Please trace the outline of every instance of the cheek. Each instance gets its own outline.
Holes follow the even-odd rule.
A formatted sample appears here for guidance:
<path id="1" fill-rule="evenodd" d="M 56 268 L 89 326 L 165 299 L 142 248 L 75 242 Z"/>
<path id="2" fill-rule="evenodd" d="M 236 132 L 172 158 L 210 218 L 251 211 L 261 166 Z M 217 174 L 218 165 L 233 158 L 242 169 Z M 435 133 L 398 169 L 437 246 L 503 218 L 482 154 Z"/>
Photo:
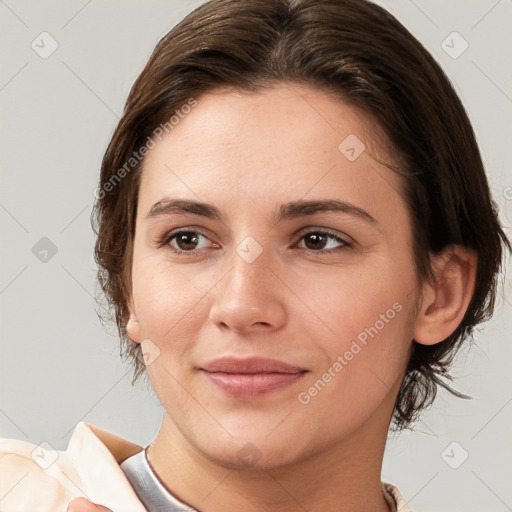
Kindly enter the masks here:
<path id="1" fill-rule="evenodd" d="M 181 267 L 175 263 L 171 264 L 161 254 L 134 258 L 133 273 L 133 293 L 141 339 L 147 339 L 152 342 L 147 346 L 157 346 L 153 350 L 159 354 L 155 361 L 146 367 L 148 375 L 160 399 L 165 403 L 165 398 L 160 392 L 161 385 L 165 384 L 166 388 L 163 393 L 178 399 L 182 391 L 178 383 L 187 384 L 187 389 L 193 390 L 194 383 L 189 381 L 194 359 L 193 354 L 197 346 L 201 346 L 201 331 L 207 320 L 210 306 L 208 293 L 212 286 L 212 272 L 198 272 L 193 265 L 185 265 Z"/>
<path id="2" fill-rule="evenodd" d="M 149 257 L 134 262 L 133 283 L 133 293 L 137 315 L 143 335 L 147 337 L 154 337 L 160 340 L 167 338 L 176 338 L 175 332 L 183 329 L 189 324 L 195 321 L 205 290 L 189 270 L 180 270 L 177 265 L 171 265 L 161 258 Z"/>
<path id="3" fill-rule="evenodd" d="M 187 401 L 187 394 L 184 389 L 194 393 L 193 382 L 189 382 L 190 355 L 198 341 L 198 334 L 204 319 L 204 298 L 205 292 L 197 281 L 175 267 L 170 268 L 167 262 L 147 257 L 143 263 L 140 259 L 134 266 L 133 283 L 134 300 L 142 338 L 151 341 L 149 345 L 157 355 L 146 367 L 148 376 L 159 399 L 168 408 L 175 408 Z"/>
<path id="4" fill-rule="evenodd" d="M 305 413 L 317 423 L 316 427 L 327 438 L 335 432 L 351 432 L 363 423 L 386 402 L 390 411 L 403 378 L 409 355 L 411 333 L 410 311 L 407 305 L 402 308 L 396 303 L 391 308 L 383 310 L 384 320 L 379 317 L 372 322 L 368 320 L 366 324 L 352 321 L 346 332 L 328 347 L 328 362 L 319 367 L 304 384 L 298 397 L 299 407 L 306 407 Z M 371 318 L 366 312 L 361 312 L 361 317 Z M 340 323 L 340 332 L 345 328 Z M 327 416 L 329 421 L 324 421 Z"/>
<path id="5" fill-rule="evenodd" d="M 353 340 L 357 338 L 362 342 L 374 335 L 395 340 L 399 332 L 409 331 L 412 312 L 410 306 L 414 301 L 418 291 L 411 263 L 398 264 L 391 258 L 376 260 L 372 264 L 340 268 L 335 272 L 331 269 L 311 275 L 293 278 L 301 296 L 306 301 L 312 315 L 321 320 L 330 343 L 330 349 L 346 347 Z"/>
<path id="6" fill-rule="evenodd" d="M 317 341 L 322 347 L 327 359 L 318 367 L 305 386 L 301 403 L 316 402 L 313 407 L 328 408 L 336 404 L 333 414 L 341 422 L 350 421 L 343 416 L 348 409 L 362 421 L 388 395 L 394 384 L 402 378 L 408 360 L 413 333 L 414 318 L 413 305 L 417 294 L 414 272 L 389 260 L 388 264 L 365 268 L 364 272 L 340 272 L 338 279 L 317 280 L 317 286 L 309 288 L 311 309 L 318 314 L 329 328 L 329 334 L 324 338 L 318 336 Z M 312 330 L 304 322 L 303 329 L 307 332 Z"/>

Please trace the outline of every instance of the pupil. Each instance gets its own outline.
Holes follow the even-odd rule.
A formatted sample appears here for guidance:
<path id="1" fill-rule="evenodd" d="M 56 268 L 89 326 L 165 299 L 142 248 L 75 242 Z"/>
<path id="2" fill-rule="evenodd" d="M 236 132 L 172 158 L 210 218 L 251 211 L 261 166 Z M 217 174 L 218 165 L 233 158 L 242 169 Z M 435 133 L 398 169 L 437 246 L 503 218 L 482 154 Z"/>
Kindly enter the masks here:
<path id="1" fill-rule="evenodd" d="M 183 233 L 185 234 L 181 234 L 178 238 L 178 245 L 181 247 L 179 248 L 185 250 L 188 249 L 195 249 L 194 245 L 198 243 L 198 238 L 195 234 L 189 233 Z M 188 247 L 186 246 L 189 245 Z"/>
<path id="2" fill-rule="evenodd" d="M 325 242 L 326 238 L 322 235 L 316 234 L 311 234 L 306 237 L 306 245 L 311 249 L 317 249 L 325 247 Z M 317 242 L 315 246 L 315 242 L 313 242 L 312 247 L 310 247 L 311 244 L 307 242 L 312 240 Z"/>

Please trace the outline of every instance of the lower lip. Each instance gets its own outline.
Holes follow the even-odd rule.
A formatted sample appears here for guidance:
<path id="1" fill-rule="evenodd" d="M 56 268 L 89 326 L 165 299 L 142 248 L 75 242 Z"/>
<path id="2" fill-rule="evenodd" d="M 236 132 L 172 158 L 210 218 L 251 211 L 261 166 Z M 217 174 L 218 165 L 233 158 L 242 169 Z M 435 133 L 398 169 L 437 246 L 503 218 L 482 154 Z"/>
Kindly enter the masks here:
<path id="1" fill-rule="evenodd" d="M 210 381 L 216 386 L 229 395 L 241 398 L 246 398 L 257 397 L 289 386 L 303 378 L 305 372 L 295 373 L 270 373 L 248 374 L 234 374 L 219 372 L 211 372 L 203 371 Z"/>

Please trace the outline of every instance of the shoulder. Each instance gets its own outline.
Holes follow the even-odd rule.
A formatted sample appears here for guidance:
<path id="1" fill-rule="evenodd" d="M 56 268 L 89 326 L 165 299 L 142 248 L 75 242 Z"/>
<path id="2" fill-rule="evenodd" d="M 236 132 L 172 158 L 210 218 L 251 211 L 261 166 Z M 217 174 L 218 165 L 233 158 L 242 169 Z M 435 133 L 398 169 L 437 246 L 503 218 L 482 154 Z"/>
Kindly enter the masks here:
<path id="1" fill-rule="evenodd" d="M 0 439 L 0 512 L 64 512 L 72 498 L 84 496 L 117 512 L 143 512 L 144 509 L 118 464 L 121 459 L 131 454 L 141 447 L 98 427 L 80 421 L 75 428 L 65 451 L 55 450 L 47 443 L 36 444 L 15 439 Z"/>
<path id="2" fill-rule="evenodd" d="M 56 510 L 65 510 L 70 500 L 81 495 L 76 485 L 80 486 L 81 481 L 71 461 L 65 452 L 47 449 L 29 442 L 13 439 L 2 438 L 0 442 L 0 503 L 0 512 L 24 511 L 40 509 L 42 504 Z"/>

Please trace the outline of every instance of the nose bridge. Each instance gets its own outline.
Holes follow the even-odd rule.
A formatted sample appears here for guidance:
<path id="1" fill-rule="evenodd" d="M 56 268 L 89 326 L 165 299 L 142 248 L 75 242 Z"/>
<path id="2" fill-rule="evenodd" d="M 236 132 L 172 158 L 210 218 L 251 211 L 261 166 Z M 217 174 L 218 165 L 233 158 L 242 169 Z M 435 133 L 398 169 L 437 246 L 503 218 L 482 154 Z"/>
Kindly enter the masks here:
<path id="1" fill-rule="evenodd" d="M 270 272 L 268 267 L 269 261 L 268 255 L 259 254 L 253 261 L 251 251 L 250 249 L 245 255 L 251 255 L 251 259 L 246 259 L 237 252 L 233 257 L 233 267 L 232 274 L 233 278 L 234 290 L 251 295 L 257 292 L 264 292 L 266 287 L 265 282 L 269 277 Z"/>
<path id="2" fill-rule="evenodd" d="M 231 257 L 232 267 L 230 274 L 228 290 L 225 290 L 225 295 L 241 305 L 252 302 L 254 308 L 266 295 L 268 299 L 269 285 L 268 280 L 275 280 L 270 268 L 273 265 L 272 260 L 272 256 L 268 247 L 265 248 L 252 237 L 246 237 L 235 249 Z"/>
<path id="3" fill-rule="evenodd" d="M 212 320 L 217 323 L 222 323 L 238 331 L 243 331 L 256 324 L 263 324 L 275 327 L 279 326 L 284 322 L 285 312 L 282 287 L 274 274 L 275 260 L 269 247 L 265 247 L 252 237 L 246 237 L 234 249 L 230 258 L 230 269 L 216 295 L 215 302 L 212 306 Z"/>

